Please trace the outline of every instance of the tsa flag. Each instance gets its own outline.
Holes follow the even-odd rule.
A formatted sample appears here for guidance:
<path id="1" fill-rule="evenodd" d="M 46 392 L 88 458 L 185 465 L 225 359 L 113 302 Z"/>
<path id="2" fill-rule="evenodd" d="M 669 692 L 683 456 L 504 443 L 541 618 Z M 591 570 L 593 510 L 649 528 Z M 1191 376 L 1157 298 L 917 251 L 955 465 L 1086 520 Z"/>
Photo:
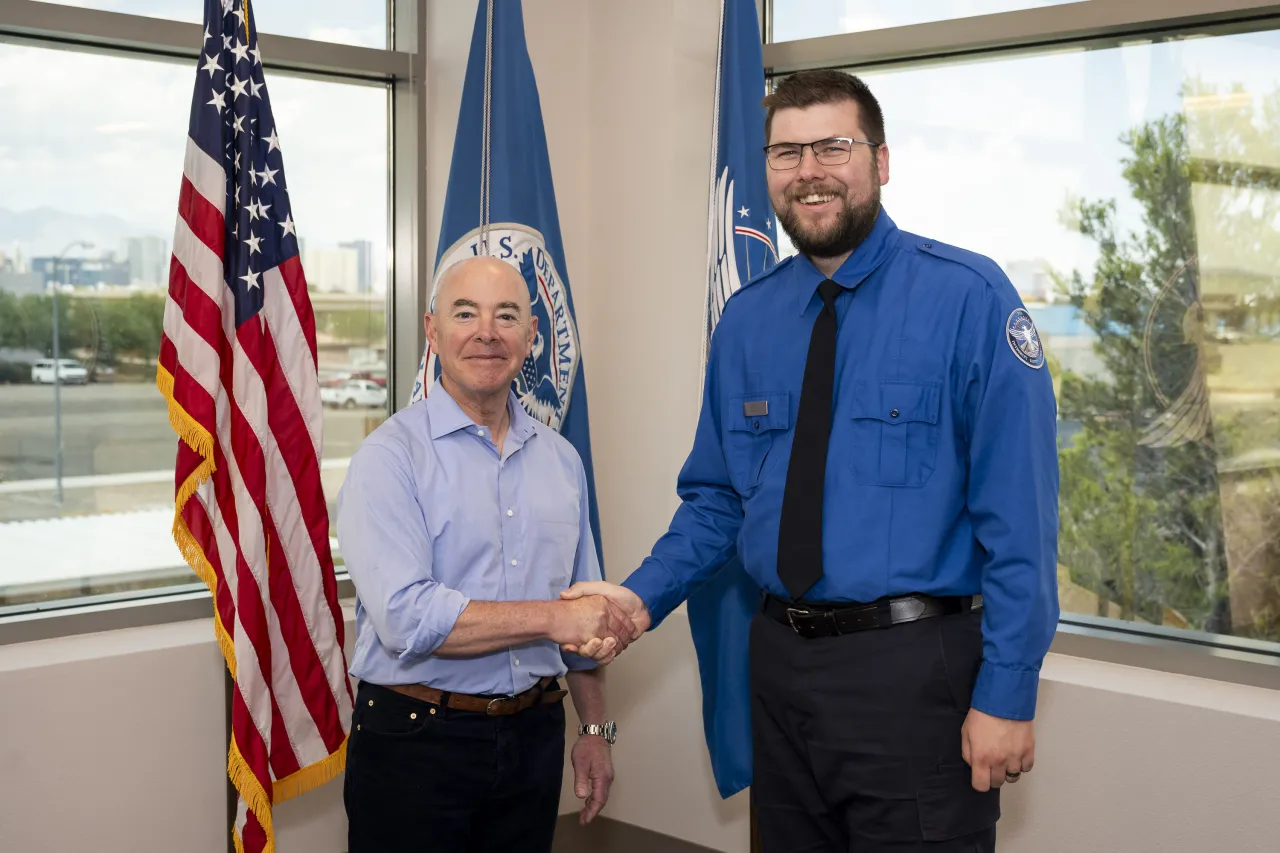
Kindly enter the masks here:
<path id="1" fill-rule="evenodd" d="M 465 79 L 436 260 L 432 299 L 443 271 L 463 259 L 484 253 L 508 262 L 522 274 L 529 289 L 534 317 L 538 317 L 538 334 L 528 358 L 512 389 L 528 414 L 557 430 L 574 445 L 584 464 L 589 493 L 591 527 L 602 569 L 603 563 L 589 431 L 587 398 L 578 331 L 568 279 L 538 92 L 525 41 L 521 3 L 517 0 L 480 0 Z M 410 405 L 426 396 L 439 373 L 439 364 L 428 343 L 421 360 Z"/>
<path id="2" fill-rule="evenodd" d="M 722 0 L 709 206 L 706 320 L 703 354 L 704 367 L 712 334 L 729 297 L 745 282 L 777 264 L 775 223 L 767 189 L 764 154 L 764 112 L 760 102 L 765 93 L 760 35 L 754 0 Z M 748 658 L 748 627 L 761 592 L 735 556 L 688 599 L 687 609 L 702 682 L 704 732 L 719 793 L 726 798 L 751 784 L 752 761 Z"/>

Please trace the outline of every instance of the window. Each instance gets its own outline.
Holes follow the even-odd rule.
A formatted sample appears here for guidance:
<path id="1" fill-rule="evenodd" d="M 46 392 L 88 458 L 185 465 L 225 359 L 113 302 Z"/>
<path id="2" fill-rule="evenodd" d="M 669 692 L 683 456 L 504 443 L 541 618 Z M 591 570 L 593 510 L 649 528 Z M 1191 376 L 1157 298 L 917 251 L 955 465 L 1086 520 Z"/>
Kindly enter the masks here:
<path id="1" fill-rule="evenodd" d="M 1074 0 L 914 0 L 908 3 L 900 0 L 773 0 L 772 40 L 778 42 L 826 36 L 834 34 L 858 32 L 1063 4 Z"/>
<path id="2" fill-rule="evenodd" d="M 277 34 L 328 42 L 383 49 L 388 46 L 387 2 L 378 0 L 269 0 L 251 4 L 255 20 L 261 33 Z M 61 5 L 110 11 L 195 23 L 202 23 L 203 4 L 194 0 L 56 0 Z"/>
<path id="3" fill-rule="evenodd" d="M 154 379 L 196 63 L 167 62 L 0 43 L 0 274 L 0 606 L 96 593 L 125 591 L 196 581 L 172 541 L 173 471 L 177 443 Z M 351 453 L 387 412 L 388 87 L 302 78 L 266 69 L 317 327 L 318 364 L 322 386 L 354 379 L 364 383 L 355 407 L 326 407 L 322 478 L 331 513 Z M 52 347 L 55 304 L 61 365 L 55 370 Z"/>
<path id="4" fill-rule="evenodd" d="M 1280 642 L 1280 32 L 1261 32 L 863 74 L 884 108 L 892 168 L 883 203 L 900 227 L 988 255 L 1002 265 L 1040 326 L 1058 396 L 1061 485 L 1059 588 L 1063 611 Z"/>

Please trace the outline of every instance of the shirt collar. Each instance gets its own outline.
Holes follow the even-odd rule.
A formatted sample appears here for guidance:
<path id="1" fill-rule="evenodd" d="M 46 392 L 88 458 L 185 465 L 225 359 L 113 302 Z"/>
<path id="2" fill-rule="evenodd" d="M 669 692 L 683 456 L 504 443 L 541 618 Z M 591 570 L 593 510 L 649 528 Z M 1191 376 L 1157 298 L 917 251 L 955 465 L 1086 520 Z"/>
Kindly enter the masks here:
<path id="1" fill-rule="evenodd" d="M 458 404 L 444 388 L 441 380 L 438 376 L 425 400 L 430 426 L 430 433 L 433 440 L 476 425 L 473 420 Z M 534 434 L 537 422 L 526 412 L 513 393 L 508 393 L 509 434 L 513 436 L 522 444 Z"/>
<path id="2" fill-rule="evenodd" d="M 846 289 L 854 289 L 883 263 L 896 245 L 898 228 L 882 206 L 871 232 L 835 272 L 832 279 Z M 821 273 L 807 256 L 801 255 L 796 266 L 799 284 L 796 307 L 799 314 L 804 314 L 815 294 L 817 287 L 827 277 Z"/>

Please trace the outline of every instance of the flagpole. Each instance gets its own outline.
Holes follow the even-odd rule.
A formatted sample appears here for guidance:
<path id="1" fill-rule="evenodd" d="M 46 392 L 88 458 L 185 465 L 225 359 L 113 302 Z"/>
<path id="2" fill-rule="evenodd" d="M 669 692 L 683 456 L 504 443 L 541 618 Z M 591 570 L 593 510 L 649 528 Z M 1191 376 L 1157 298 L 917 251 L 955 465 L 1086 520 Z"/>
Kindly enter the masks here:
<path id="1" fill-rule="evenodd" d="M 226 853 L 236 853 L 234 828 L 236 823 L 239 798 L 239 794 L 229 775 L 225 774 L 226 800 L 225 808 L 227 819 L 226 825 L 233 830 L 226 833 Z M 221 666 L 224 684 L 224 729 L 229 743 L 234 734 L 232 727 L 232 697 L 234 689 L 234 682 L 228 668 Z"/>
<path id="2" fill-rule="evenodd" d="M 236 834 L 235 827 L 238 815 L 239 793 L 229 774 L 226 779 L 226 803 L 227 825 L 231 828 L 226 837 L 227 853 L 238 853 L 235 843 Z M 233 693 L 235 689 L 235 683 L 228 668 L 223 667 L 224 693 L 224 720 L 228 746 L 234 738 L 232 718 Z M 246 46 L 252 46 L 249 29 L 250 11 L 249 4 L 250 0 L 243 0 L 244 14 L 245 42 Z"/>
<path id="3" fill-rule="evenodd" d="M 708 256 L 705 270 L 706 282 L 700 363 L 698 375 L 698 408 L 701 409 L 705 368 L 709 355 L 712 295 L 711 288 L 712 278 L 711 274 L 712 264 L 719 262 L 715 256 L 717 217 L 717 171 L 719 147 L 719 122 L 726 0 L 721 0 L 720 7 L 716 67 L 710 152 L 708 216 Z"/>

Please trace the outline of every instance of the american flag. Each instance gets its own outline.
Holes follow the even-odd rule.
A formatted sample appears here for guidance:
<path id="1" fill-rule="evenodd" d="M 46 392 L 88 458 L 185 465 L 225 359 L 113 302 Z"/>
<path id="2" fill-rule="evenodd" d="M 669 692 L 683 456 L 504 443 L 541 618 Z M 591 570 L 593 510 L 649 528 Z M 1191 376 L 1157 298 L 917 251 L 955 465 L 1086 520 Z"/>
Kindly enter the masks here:
<path id="1" fill-rule="evenodd" d="M 170 421 L 178 435 L 174 536 L 183 554 L 213 594 L 215 632 L 233 681 L 228 773 L 240 796 L 233 832 L 237 851 L 274 851 L 271 806 L 333 779 L 343 768 L 352 707 L 320 469 L 322 413 L 317 376 L 315 326 L 289 203 L 279 138 L 268 100 L 255 28 L 247 0 L 206 0 L 204 40 L 192 102 L 156 385 L 168 400 Z"/>

